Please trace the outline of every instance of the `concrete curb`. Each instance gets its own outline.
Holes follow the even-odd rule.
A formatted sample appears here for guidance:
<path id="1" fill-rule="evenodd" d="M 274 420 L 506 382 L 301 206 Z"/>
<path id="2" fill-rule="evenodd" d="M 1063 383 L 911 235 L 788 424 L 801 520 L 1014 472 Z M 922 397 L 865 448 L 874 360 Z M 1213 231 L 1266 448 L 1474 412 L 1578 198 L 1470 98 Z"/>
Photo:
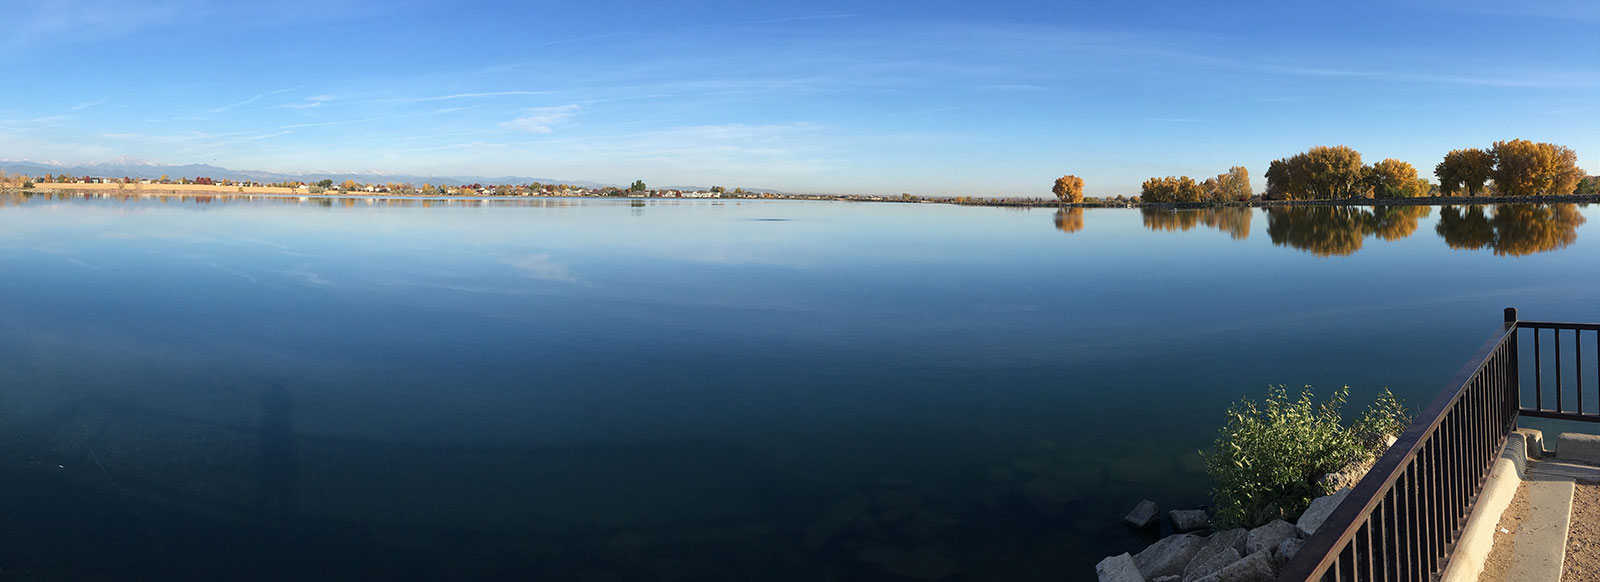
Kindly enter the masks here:
<path id="1" fill-rule="evenodd" d="M 1543 442 L 1537 431 L 1530 429 L 1518 429 L 1511 433 L 1501 454 L 1495 461 L 1467 523 L 1464 528 L 1451 553 L 1448 564 L 1440 577 L 1440 582 L 1476 582 L 1480 577 L 1493 544 L 1495 531 L 1502 515 L 1509 506 L 1526 474 L 1526 464 L 1528 456 L 1528 441 Z"/>

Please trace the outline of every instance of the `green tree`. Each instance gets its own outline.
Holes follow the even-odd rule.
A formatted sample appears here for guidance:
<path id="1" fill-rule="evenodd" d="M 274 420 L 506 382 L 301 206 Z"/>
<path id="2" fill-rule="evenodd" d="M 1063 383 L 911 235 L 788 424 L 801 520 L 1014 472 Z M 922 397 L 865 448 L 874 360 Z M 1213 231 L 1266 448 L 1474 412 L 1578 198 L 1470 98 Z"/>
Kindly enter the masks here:
<path id="1" fill-rule="evenodd" d="M 1453 196 L 1465 190 L 1468 196 L 1478 196 L 1482 194 L 1486 182 L 1490 179 L 1494 166 L 1494 156 L 1488 152 L 1477 148 L 1450 151 L 1435 168 L 1435 175 L 1439 180 L 1440 193 L 1446 196 Z"/>
<path id="2" fill-rule="evenodd" d="M 1517 139 L 1516 140 L 1496 142 L 1490 151 L 1495 163 L 1492 175 L 1498 194 L 1508 196 L 1525 196 L 1551 194 L 1571 194 L 1585 175 L 1576 165 L 1576 153 L 1569 148 L 1553 144 Z"/>
<path id="3" fill-rule="evenodd" d="M 1064 203 L 1077 203 L 1083 201 L 1083 188 L 1084 182 L 1081 178 L 1074 175 L 1065 175 L 1055 180 L 1052 190 L 1055 195 Z"/>
<path id="4" fill-rule="evenodd" d="M 643 180 L 636 180 L 630 185 L 629 190 L 631 192 L 643 192 L 647 190 L 647 186 Z"/>
<path id="5" fill-rule="evenodd" d="M 1366 175 L 1359 152 L 1346 146 L 1318 146 L 1299 154 L 1272 162 L 1266 174 L 1268 197 L 1274 199 L 1346 199 L 1371 195 L 1364 179 Z"/>
<path id="6" fill-rule="evenodd" d="M 330 189 L 333 185 L 333 180 L 329 179 L 324 179 L 317 182 L 316 183 L 317 186 L 324 189 Z"/>
<path id="7" fill-rule="evenodd" d="M 1600 194 L 1600 176 L 1587 176 L 1580 181 L 1574 192 L 1576 194 Z"/>

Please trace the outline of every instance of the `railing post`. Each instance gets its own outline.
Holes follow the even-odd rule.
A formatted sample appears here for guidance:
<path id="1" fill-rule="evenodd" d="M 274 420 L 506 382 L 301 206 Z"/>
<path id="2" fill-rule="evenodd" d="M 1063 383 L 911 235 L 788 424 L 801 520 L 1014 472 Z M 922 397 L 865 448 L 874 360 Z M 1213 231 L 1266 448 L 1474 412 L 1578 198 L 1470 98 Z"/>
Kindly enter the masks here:
<path id="1" fill-rule="evenodd" d="M 1515 428 L 1519 412 L 1521 408 L 1520 372 L 1519 368 L 1520 352 L 1518 345 L 1518 339 L 1519 333 L 1517 329 L 1518 314 L 1515 307 L 1507 307 L 1504 311 L 1505 324 L 1510 328 L 1510 335 L 1507 348 L 1509 355 L 1507 366 L 1508 385 L 1507 405 L 1510 418 L 1510 427 Z"/>

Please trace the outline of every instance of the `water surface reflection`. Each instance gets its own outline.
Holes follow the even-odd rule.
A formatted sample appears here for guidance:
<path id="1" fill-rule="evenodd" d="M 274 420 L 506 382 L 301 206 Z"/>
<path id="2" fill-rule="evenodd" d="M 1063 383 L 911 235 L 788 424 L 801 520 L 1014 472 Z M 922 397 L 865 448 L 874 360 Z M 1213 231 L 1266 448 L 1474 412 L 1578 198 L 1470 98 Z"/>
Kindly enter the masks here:
<path id="1" fill-rule="evenodd" d="M 1551 205 L 1500 205 L 1492 208 L 1492 217 L 1486 216 L 1484 206 L 1445 206 L 1435 230 L 1451 248 L 1470 250 L 1489 248 L 1498 256 L 1520 256 L 1566 248 L 1576 240 L 1576 229 L 1587 221 L 1578 211 L 1574 204 L 1555 204 Z"/>

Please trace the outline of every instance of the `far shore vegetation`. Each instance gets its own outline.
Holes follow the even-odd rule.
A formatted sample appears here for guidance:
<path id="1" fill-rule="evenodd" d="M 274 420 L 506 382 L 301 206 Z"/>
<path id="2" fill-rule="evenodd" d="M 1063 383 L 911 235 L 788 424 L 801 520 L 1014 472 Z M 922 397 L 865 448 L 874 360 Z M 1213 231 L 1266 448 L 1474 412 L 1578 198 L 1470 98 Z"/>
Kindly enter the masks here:
<path id="1" fill-rule="evenodd" d="M 535 183 L 517 184 L 416 184 L 400 182 L 363 183 L 352 180 L 262 182 L 194 177 L 118 177 L 57 175 L 29 176 L 0 174 L 0 188 L 80 191 L 146 195 L 206 195 L 481 197 L 613 197 L 828 200 L 1024 207 L 1151 207 L 1168 208 L 1234 206 L 1411 204 L 1439 205 L 1515 201 L 1600 201 L 1600 176 L 1586 175 L 1576 164 L 1576 152 L 1564 146 L 1518 139 L 1496 142 L 1489 148 L 1452 150 L 1433 168 L 1437 184 L 1421 177 L 1411 164 L 1391 158 L 1365 166 L 1360 153 L 1346 146 L 1320 146 L 1270 163 L 1263 192 L 1253 191 L 1249 169 L 1237 165 L 1214 177 L 1197 180 L 1188 176 L 1150 177 L 1135 195 L 1084 196 L 1085 179 L 1072 174 L 1055 179 L 1052 189 L 1055 198 L 1015 197 L 830 194 L 794 194 L 717 186 L 696 190 L 649 188 L 643 180 L 636 180 L 626 187 Z"/>

